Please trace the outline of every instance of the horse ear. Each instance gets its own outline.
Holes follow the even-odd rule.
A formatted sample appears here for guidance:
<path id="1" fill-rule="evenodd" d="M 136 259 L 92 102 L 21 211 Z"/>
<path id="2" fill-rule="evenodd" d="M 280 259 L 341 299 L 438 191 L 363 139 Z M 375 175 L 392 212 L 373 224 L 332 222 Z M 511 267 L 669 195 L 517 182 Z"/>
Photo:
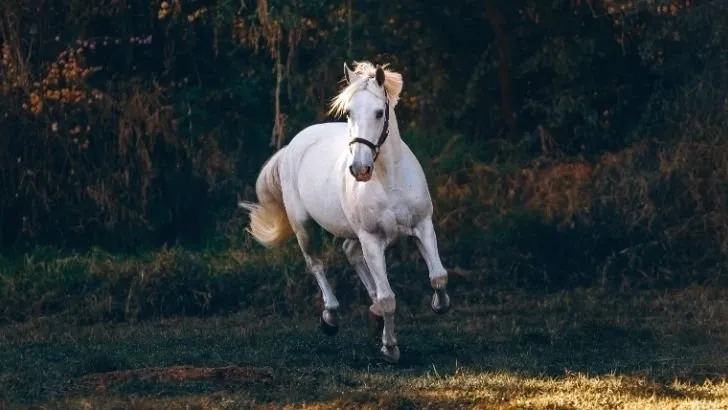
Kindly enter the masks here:
<path id="1" fill-rule="evenodd" d="M 383 69 L 380 64 L 376 66 L 376 71 L 375 76 L 377 83 L 380 87 L 384 85 L 385 79 L 385 74 Z"/>
<path id="2" fill-rule="evenodd" d="M 351 70 L 349 68 L 346 62 L 344 62 L 344 70 L 345 78 L 348 84 L 351 84 L 352 80 L 354 80 L 355 76 L 354 72 Z"/>

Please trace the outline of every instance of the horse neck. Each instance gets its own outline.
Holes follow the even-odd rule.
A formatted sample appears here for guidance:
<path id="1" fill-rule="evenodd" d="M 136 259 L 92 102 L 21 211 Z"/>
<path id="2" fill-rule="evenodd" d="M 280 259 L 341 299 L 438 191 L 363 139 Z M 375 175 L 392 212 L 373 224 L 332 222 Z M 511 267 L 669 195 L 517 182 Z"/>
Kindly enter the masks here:
<path id="1" fill-rule="evenodd" d="M 399 162 L 402 154 L 401 139 L 396 116 L 394 112 L 394 107 L 390 106 L 389 134 L 386 141 L 381 147 L 378 161 L 381 161 L 380 168 L 380 179 L 384 185 L 389 186 L 395 185 L 400 180 L 399 169 L 400 171 Z"/>

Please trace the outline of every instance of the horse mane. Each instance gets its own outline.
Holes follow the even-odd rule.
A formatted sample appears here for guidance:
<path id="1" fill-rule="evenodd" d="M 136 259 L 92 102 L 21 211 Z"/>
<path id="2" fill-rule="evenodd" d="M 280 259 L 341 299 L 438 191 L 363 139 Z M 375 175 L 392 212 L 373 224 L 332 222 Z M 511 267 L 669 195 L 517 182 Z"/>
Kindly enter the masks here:
<path id="1" fill-rule="evenodd" d="M 376 66 L 367 61 L 357 62 L 355 60 L 353 73 L 359 78 L 347 85 L 331 100 L 329 114 L 339 117 L 346 111 L 346 106 L 355 93 L 361 90 L 365 87 L 366 82 L 375 77 L 376 71 Z M 385 74 L 384 86 L 391 106 L 393 107 L 397 104 L 403 85 L 402 74 L 385 69 L 389 65 L 385 63 L 382 67 Z"/>

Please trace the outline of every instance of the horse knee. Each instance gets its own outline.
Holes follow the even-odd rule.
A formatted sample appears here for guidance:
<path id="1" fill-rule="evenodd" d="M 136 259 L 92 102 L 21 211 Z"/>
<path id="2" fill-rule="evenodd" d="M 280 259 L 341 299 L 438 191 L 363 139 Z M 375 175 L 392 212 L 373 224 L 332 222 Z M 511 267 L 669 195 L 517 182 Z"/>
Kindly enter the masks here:
<path id="1" fill-rule="evenodd" d="M 378 297 L 377 300 L 378 310 L 384 314 L 393 313 L 396 309 L 396 300 L 394 294 L 382 297 Z"/>
<path id="2" fill-rule="evenodd" d="M 307 270 L 311 273 L 315 275 L 319 274 L 323 274 L 325 271 L 325 267 L 322 261 L 319 259 L 310 255 L 304 254 L 305 261 Z"/>
<path id="3" fill-rule="evenodd" d="M 364 261 L 363 252 L 360 245 L 358 241 L 349 239 L 346 239 L 343 244 L 342 247 L 345 254 L 349 263 L 354 264 L 360 263 Z"/>

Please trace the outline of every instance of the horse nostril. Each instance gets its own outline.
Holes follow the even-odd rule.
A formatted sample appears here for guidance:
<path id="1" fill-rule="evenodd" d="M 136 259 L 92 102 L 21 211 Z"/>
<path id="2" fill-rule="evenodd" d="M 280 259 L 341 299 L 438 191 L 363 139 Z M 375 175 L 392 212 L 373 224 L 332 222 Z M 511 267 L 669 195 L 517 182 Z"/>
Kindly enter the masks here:
<path id="1" fill-rule="evenodd" d="M 356 173 L 352 165 L 350 165 L 349 168 L 349 170 L 352 176 L 356 177 Z"/>
<path id="2" fill-rule="evenodd" d="M 368 175 L 370 173 L 371 169 L 371 167 L 367 166 L 363 166 L 362 169 L 361 174 L 364 175 Z"/>

